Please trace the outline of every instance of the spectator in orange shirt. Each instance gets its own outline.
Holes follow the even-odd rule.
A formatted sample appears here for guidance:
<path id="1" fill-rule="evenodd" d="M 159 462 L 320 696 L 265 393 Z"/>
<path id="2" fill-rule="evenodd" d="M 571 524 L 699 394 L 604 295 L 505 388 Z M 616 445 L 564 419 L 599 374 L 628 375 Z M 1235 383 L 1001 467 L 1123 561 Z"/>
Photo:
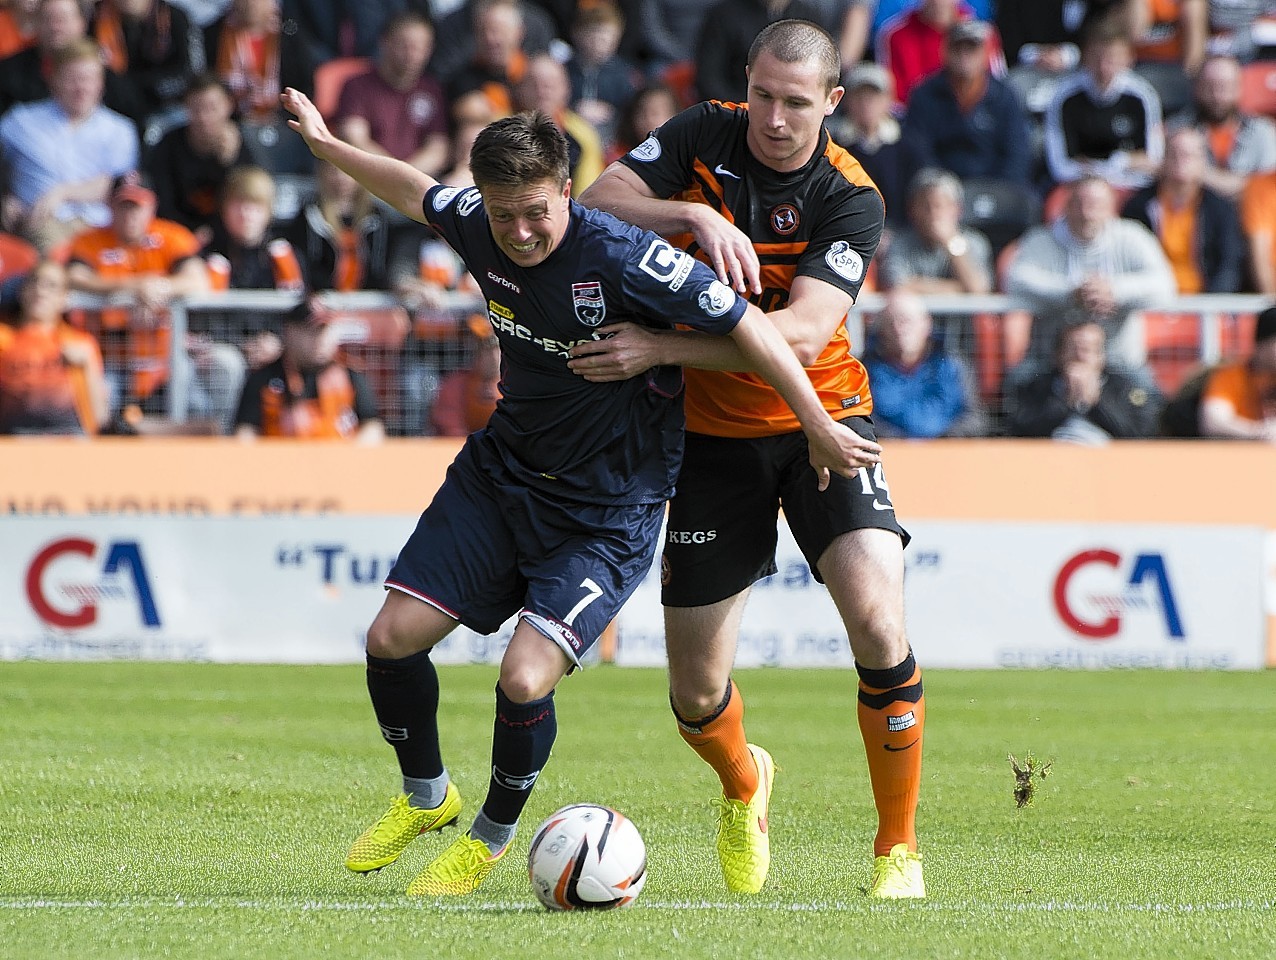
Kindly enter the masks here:
<path id="1" fill-rule="evenodd" d="M 327 310 L 315 299 L 299 304 L 283 317 L 283 353 L 276 361 L 252 373 L 245 382 L 235 419 L 238 437 L 282 437 L 302 439 L 356 439 L 362 443 L 375 443 L 384 435 L 373 392 L 360 373 L 350 369 L 336 359 L 338 343 L 328 322 Z"/>
<path id="2" fill-rule="evenodd" d="M 1203 391 L 1199 417 L 1202 437 L 1260 440 L 1276 444 L 1276 307 L 1271 307 L 1260 313 L 1256 324 L 1254 348 L 1249 359 L 1222 366 L 1211 373 Z"/>
<path id="3" fill-rule="evenodd" d="M 171 347 L 168 306 L 175 298 L 207 291 L 207 272 L 195 236 L 179 224 L 155 218 L 156 196 L 144 176 L 135 172 L 116 178 L 111 187 L 111 224 L 79 234 L 67 245 L 68 271 L 72 289 L 105 296 L 127 293 L 136 301 L 131 308 L 105 308 L 100 311 L 100 327 L 115 410 L 135 405 L 139 414 L 163 414 L 167 410 Z M 187 406 L 192 416 L 211 420 L 224 430 L 232 414 L 244 374 L 244 360 L 236 348 L 191 336 L 177 354 L 189 390 Z"/>
<path id="4" fill-rule="evenodd" d="M 1256 291 L 1269 296 L 1276 296 L 1276 183 L 1276 170 L 1255 175 L 1250 178 L 1241 196 L 1240 207 L 1242 226 L 1247 239 L 1250 263 Z"/>
<path id="5" fill-rule="evenodd" d="M 266 124 L 277 120 L 281 111 L 279 98 L 283 88 L 290 87 L 309 93 L 313 90 L 314 65 L 306 43 L 295 20 L 284 18 L 279 0 L 231 0 L 228 11 L 204 30 L 204 45 L 208 65 L 229 87 L 242 117 L 247 121 Z"/>
<path id="6" fill-rule="evenodd" d="M 94 434 L 108 418 L 108 403 L 101 351 L 93 336 L 64 322 L 68 288 L 66 269 L 56 262 L 44 260 L 25 277 L 20 292 L 20 311 L 15 326 L 0 323 L 0 434 Z"/>
<path id="7" fill-rule="evenodd" d="M 1194 83 L 1192 105 L 1172 119 L 1171 126 L 1193 126 L 1205 136 L 1208 148 L 1205 182 L 1210 189 L 1233 201 L 1239 197 L 1251 175 L 1276 169 L 1276 126 L 1269 117 L 1255 115 L 1241 111 L 1242 68 L 1238 60 L 1229 56 L 1213 55 L 1206 58 Z"/>
<path id="8" fill-rule="evenodd" d="M 430 412 L 431 431 L 434 435 L 456 437 L 467 436 L 486 425 L 500 396 L 500 379 L 501 375 L 499 343 L 487 318 L 479 314 L 470 316 L 468 327 L 474 338 L 472 359 L 469 366 L 444 376 Z"/>
<path id="9" fill-rule="evenodd" d="M 0 58 L 8 57 L 34 46 L 37 40 L 36 25 L 36 14 L 41 0 L 11 0 L 0 12 Z"/>
<path id="10" fill-rule="evenodd" d="M 1122 216 L 1142 223 L 1156 234 L 1173 270 L 1180 294 L 1233 293 L 1240 291 L 1244 244 L 1236 211 L 1230 202 L 1205 186 L 1206 154 L 1205 139 L 1195 128 L 1185 127 L 1172 132 L 1167 141 L 1165 158 L 1157 183 L 1136 194 L 1126 203 Z"/>

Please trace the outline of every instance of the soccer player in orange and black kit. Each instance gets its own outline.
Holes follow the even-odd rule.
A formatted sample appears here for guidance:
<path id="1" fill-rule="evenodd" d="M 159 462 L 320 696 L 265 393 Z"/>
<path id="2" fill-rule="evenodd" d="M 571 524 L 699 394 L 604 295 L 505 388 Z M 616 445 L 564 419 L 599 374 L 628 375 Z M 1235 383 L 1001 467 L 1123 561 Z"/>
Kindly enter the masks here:
<path id="1" fill-rule="evenodd" d="M 751 584 L 775 571 L 776 515 L 779 504 L 816 577 L 826 583 L 844 621 L 859 676 L 858 713 L 879 820 L 869 896 L 896 899 L 926 896 L 915 830 L 924 716 L 921 675 L 904 632 L 902 550 L 909 537 L 895 519 L 870 418 L 872 403 L 866 371 L 850 351 L 844 323 L 880 237 L 885 209 L 879 193 L 854 157 L 832 142 L 823 124 L 843 95 L 837 46 L 822 30 L 804 20 L 772 23 L 756 37 L 748 58 L 748 105 L 702 102 L 670 120 L 608 169 L 581 200 L 655 231 L 712 265 L 721 278 L 766 310 L 805 365 L 824 405 L 874 453 L 873 464 L 819 492 L 804 474 L 804 438 L 778 398 L 730 347 L 689 331 L 661 333 L 619 324 L 601 331 L 613 337 L 574 348 L 572 368 L 587 379 L 603 381 L 632 376 L 652 365 L 682 363 L 686 369 L 687 451 L 670 510 L 662 570 L 671 702 L 683 738 L 719 775 L 722 785 L 717 847 L 728 889 L 756 893 L 765 881 L 770 859 L 767 820 L 774 765 L 768 752 L 746 741 L 741 693 L 730 679 L 738 632 Z"/>

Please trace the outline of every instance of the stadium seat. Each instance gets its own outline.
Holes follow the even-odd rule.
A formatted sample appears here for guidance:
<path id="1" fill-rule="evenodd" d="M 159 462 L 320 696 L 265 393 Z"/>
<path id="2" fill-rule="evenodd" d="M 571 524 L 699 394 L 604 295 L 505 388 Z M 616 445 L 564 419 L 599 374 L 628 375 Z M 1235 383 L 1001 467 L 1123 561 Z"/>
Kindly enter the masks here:
<path id="1" fill-rule="evenodd" d="M 272 174 L 310 174 L 313 170 L 313 158 L 303 139 L 280 121 L 270 121 L 263 123 L 251 123 L 245 122 L 241 124 L 246 148 L 254 163 Z"/>
<path id="2" fill-rule="evenodd" d="M 1201 356 L 1201 320 L 1198 314 L 1161 311 L 1144 311 L 1143 316 L 1147 363 L 1164 396 L 1172 396 L 1192 372 L 1199 367 Z"/>
<path id="3" fill-rule="evenodd" d="M 1258 115 L 1276 116 L 1276 61 L 1265 60 L 1250 63 L 1243 66 L 1239 106 L 1242 111 Z"/>
<path id="4" fill-rule="evenodd" d="M 965 224 L 980 231 L 990 242 L 994 258 L 1008 244 L 1019 237 L 1028 227 L 1039 223 L 1041 219 L 1041 201 L 1032 188 L 1011 181 L 987 178 L 970 178 L 964 182 L 964 202 L 963 219 Z"/>
<path id="5" fill-rule="evenodd" d="M 331 119 L 337 108 L 341 91 L 346 81 L 353 76 L 366 71 L 372 66 L 372 59 L 364 57 L 337 57 L 321 64 L 314 72 L 314 90 L 313 101 L 322 116 L 326 119 Z"/>

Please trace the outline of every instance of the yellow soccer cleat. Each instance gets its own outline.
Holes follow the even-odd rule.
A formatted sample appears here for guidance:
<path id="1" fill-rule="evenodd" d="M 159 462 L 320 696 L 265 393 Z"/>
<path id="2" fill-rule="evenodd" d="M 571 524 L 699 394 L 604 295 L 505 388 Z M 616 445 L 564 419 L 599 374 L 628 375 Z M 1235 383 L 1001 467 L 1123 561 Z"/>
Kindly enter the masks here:
<path id="1" fill-rule="evenodd" d="M 496 864 L 509 851 L 510 843 L 493 855 L 484 841 L 473 839 L 468 832 L 457 839 L 420 874 L 412 881 L 407 890 L 408 896 L 458 896 L 467 894 L 477 889 Z"/>
<path id="2" fill-rule="evenodd" d="M 717 850 L 727 888 L 732 892 L 757 893 L 762 887 L 768 874 L 770 859 L 768 829 L 768 809 L 776 767 L 769 753 L 761 747 L 750 744 L 749 748 L 759 770 L 759 783 L 754 795 L 748 802 L 720 797 L 712 801 L 719 810 Z"/>
<path id="3" fill-rule="evenodd" d="M 432 809 L 410 807 L 408 795 L 402 794 L 395 797 L 389 810 L 354 842 L 344 864 L 349 870 L 360 873 L 376 871 L 394 862 L 413 839 L 424 833 L 440 830 L 457 822 L 462 806 L 460 795 L 455 785 L 449 782 L 443 802 L 437 807 Z"/>
<path id="4" fill-rule="evenodd" d="M 909 850 L 906 844 L 900 843 L 893 846 L 888 855 L 880 856 L 875 859 L 868 896 L 877 899 L 921 899 L 926 897 L 921 856 Z"/>

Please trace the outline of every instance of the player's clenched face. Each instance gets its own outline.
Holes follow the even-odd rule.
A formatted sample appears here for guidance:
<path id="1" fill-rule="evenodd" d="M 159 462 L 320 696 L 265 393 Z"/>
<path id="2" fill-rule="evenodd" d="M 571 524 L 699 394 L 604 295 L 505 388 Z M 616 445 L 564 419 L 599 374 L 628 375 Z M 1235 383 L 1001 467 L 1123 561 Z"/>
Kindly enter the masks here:
<path id="1" fill-rule="evenodd" d="M 569 221 L 570 181 L 560 190 L 554 181 L 546 180 L 516 187 L 480 187 L 492 234 L 501 250 L 520 267 L 530 267 L 539 264 L 559 245 L 566 231 Z"/>
<path id="2" fill-rule="evenodd" d="M 817 146 L 822 123 L 833 112 L 845 91 L 838 85 L 826 92 L 819 64 L 813 60 L 791 63 L 783 63 L 768 51 L 762 51 L 748 72 L 748 93 L 749 119 L 747 141 L 752 153 L 767 166 L 783 173 L 798 169 L 809 161 Z"/>

